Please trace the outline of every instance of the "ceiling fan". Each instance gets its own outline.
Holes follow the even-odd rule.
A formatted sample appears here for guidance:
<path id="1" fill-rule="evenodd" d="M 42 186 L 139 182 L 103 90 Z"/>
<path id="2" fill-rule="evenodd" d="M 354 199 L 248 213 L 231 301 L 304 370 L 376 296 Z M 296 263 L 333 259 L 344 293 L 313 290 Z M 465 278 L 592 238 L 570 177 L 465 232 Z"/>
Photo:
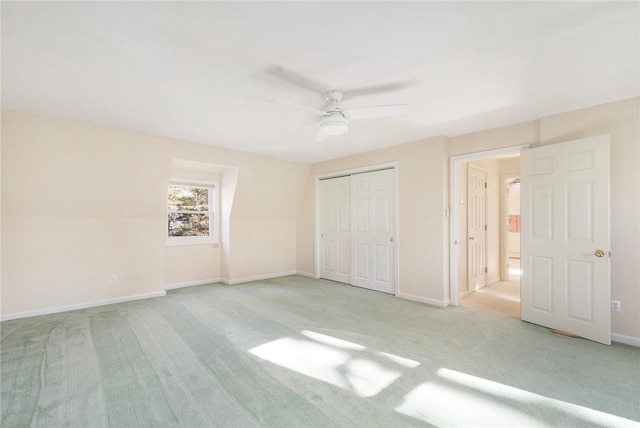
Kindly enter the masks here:
<path id="1" fill-rule="evenodd" d="M 317 93 L 321 93 L 329 104 L 322 110 L 285 101 L 271 100 L 270 101 L 305 109 L 321 117 L 319 124 L 319 130 L 316 141 L 323 141 L 329 136 L 345 134 L 349 129 L 350 122 L 356 120 L 387 117 L 398 116 L 408 113 L 408 104 L 382 105 L 344 110 L 339 105 L 345 93 L 351 97 L 368 94 L 392 91 L 416 85 L 415 81 L 396 82 L 351 89 L 346 91 L 332 89 L 328 91 L 325 86 L 311 80 L 294 72 L 278 67 L 270 67 L 266 71 L 277 77 Z"/>

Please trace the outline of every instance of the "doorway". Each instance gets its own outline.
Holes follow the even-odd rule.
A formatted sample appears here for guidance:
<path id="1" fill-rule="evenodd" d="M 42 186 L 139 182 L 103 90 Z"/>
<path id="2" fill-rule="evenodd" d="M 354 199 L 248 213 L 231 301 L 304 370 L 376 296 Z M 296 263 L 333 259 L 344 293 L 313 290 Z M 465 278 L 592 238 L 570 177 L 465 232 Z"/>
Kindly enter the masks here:
<path id="1" fill-rule="evenodd" d="M 522 184 L 521 211 L 523 216 L 521 236 L 522 265 L 520 319 L 536 324 L 605 344 L 611 344 L 610 281 L 611 266 L 607 253 L 610 243 L 609 185 L 610 181 L 610 136 L 606 134 L 528 149 L 524 146 L 450 157 L 451 233 L 450 258 L 450 303 L 457 306 L 465 295 L 461 293 L 459 270 L 465 267 L 460 261 L 463 253 L 460 249 L 466 242 L 458 224 L 463 200 L 459 200 L 460 166 L 465 162 L 496 158 L 517 154 L 522 154 Z"/>
<path id="2" fill-rule="evenodd" d="M 513 174 L 501 175 L 502 194 L 504 195 L 502 208 L 503 212 L 503 217 L 506 221 L 506 227 L 503 226 L 504 235 L 502 245 L 504 246 L 503 257 L 503 264 L 506 268 L 506 272 L 500 275 L 502 280 L 519 280 L 522 272 L 521 267 L 521 209 L 520 176 Z"/>
<path id="3" fill-rule="evenodd" d="M 516 318 L 520 318 L 520 278 L 519 273 L 520 251 L 519 217 L 520 212 L 519 185 L 519 155 L 505 157 L 491 158 L 466 163 L 467 175 L 466 190 L 462 182 L 460 194 L 465 196 L 467 231 L 467 260 L 466 271 L 468 279 L 466 290 L 462 289 L 460 295 L 460 305 Z M 459 215 L 464 218 L 465 210 L 460 210 Z M 461 271 L 465 270 L 465 266 L 461 266 Z"/>
<path id="4" fill-rule="evenodd" d="M 527 146 L 510 148 L 459 156 L 451 158 L 451 228 L 452 232 L 451 261 L 451 282 L 450 295 L 452 304 L 471 307 L 484 311 L 498 313 L 520 319 L 519 214 L 520 205 L 517 185 L 520 172 L 520 151 Z M 484 251 L 484 272 L 478 272 L 477 260 L 472 254 L 480 254 Z M 478 246 L 478 230 L 484 232 L 484 243 L 480 249 L 473 250 L 472 246 Z M 473 182 L 484 175 L 487 188 L 481 189 Z M 474 219 L 485 218 L 484 224 L 474 225 Z M 474 200 L 479 197 L 484 200 L 484 208 Z M 481 195 L 478 190 L 485 190 L 485 195 Z"/>

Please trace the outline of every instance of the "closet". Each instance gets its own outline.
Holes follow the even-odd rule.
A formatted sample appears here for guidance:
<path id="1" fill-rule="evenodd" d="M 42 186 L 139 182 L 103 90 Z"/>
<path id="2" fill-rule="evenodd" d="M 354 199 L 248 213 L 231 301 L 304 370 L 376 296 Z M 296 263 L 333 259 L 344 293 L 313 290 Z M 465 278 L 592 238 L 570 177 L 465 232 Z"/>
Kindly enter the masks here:
<path id="1" fill-rule="evenodd" d="M 395 168 L 379 170 L 320 179 L 320 277 L 382 292 L 395 294 L 396 248 L 395 235 Z"/>

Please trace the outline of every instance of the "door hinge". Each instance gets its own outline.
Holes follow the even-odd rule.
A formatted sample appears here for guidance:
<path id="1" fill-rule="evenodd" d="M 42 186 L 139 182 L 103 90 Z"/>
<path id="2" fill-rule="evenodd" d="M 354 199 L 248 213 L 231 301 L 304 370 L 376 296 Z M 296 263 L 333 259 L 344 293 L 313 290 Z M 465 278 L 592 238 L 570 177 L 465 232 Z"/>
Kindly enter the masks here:
<path id="1" fill-rule="evenodd" d="M 485 274 L 486 273 L 488 273 L 488 270 L 486 266 L 484 269 Z"/>
<path id="2" fill-rule="evenodd" d="M 484 225 L 484 230 L 487 231 L 487 225 Z"/>
<path id="3" fill-rule="evenodd" d="M 484 187 L 486 190 L 487 186 L 487 182 L 484 183 Z"/>

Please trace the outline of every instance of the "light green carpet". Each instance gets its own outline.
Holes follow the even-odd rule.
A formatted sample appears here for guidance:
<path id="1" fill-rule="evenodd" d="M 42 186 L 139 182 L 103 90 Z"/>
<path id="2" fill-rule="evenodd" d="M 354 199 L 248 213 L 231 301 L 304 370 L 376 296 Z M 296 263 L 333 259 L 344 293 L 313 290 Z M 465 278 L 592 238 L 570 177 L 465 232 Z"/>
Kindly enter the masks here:
<path id="1" fill-rule="evenodd" d="M 259 426 L 288 427 L 342 426 L 346 427 L 459 426 L 640 426 L 640 350 L 622 345 L 607 346 L 552 334 L 546 329 L 511 318 L 460 307 L 441 309 L 327 281 L 294 276 L 231 286 L 217 284 L 173 291 L 165 297 L 1 323 L 1 426 L 135 427 L 139 426 L 232 427 Z"/>

